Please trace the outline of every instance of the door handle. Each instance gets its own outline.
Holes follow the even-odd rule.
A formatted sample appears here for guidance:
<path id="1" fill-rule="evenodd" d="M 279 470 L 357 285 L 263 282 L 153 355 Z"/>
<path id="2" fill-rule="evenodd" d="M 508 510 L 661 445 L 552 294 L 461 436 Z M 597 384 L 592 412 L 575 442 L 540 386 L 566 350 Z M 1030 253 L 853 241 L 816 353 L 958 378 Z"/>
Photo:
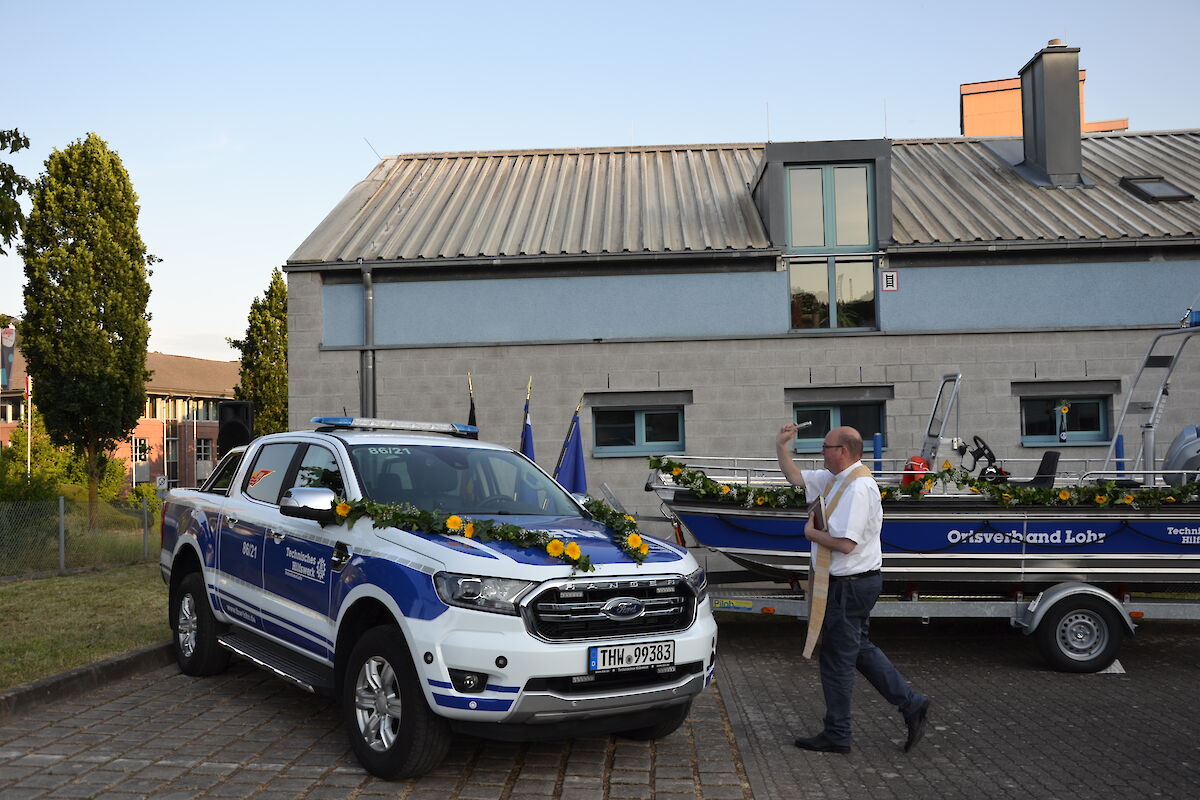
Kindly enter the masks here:
<path id="1" fill-rule="evenodd" d="M 225 521 L 228 526 L 233 526 L 238 524 L 239 520 L 235 518 L 226 516 Z"/>
<path id="2" fill-rule="evenodd" d="M 350 551 L 348 546 L 344 542 L 336 542 L 331 557 L 331 565 L 334 572 L 340 573 L 344 568 L 350 559 Z"/>
<path id="3" fill-rule="evenodd" d="M 273 529 L 267 529 L 267 535 L 276 543 L 281 543 L 284 538 L 284 533 L 281 531 Z"/>

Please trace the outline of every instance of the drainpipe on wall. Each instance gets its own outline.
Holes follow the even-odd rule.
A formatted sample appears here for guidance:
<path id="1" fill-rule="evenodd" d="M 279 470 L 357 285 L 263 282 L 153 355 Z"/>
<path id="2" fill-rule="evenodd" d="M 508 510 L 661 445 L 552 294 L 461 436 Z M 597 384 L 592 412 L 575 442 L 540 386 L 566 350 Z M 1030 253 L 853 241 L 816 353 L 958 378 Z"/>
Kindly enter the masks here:
<path id="1" fill-rule="evenodd" d="M 360 413 L 365 417 L 375 417 L 376 382 L 375 377 L 374 326 L 373 322 L 374 312 L 372 266 L 364 265 L 361 257 L 356 260 L 362 273 L 364 312 L 364 344 L 360 356 Z"/>

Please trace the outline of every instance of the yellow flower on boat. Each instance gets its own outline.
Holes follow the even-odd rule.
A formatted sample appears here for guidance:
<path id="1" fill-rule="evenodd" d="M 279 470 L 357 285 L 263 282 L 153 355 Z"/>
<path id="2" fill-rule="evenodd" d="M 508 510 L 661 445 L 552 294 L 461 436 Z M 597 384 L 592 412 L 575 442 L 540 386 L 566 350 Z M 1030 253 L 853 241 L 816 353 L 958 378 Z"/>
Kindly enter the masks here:
<path id="1" fill-rule="evenodd" d="M 642 543 L 642 537 L 636 533 L 628 535 L 626 542 L 627 546 L 631 549 L 636 549 L 640 547 Z"/>
<path id="2" fill-rule="evenodd" d="M 627 514 L 625 516 L 624 514 L 624 519 L 632 523 L 636 523 L 636 519 L 632 516 Z"/>
<path id="3" fill-rule="evenodd" d="M 934 482 L 932 479 L 929 479 L 924 482 L 923 486 L 925 491 L 929 491 L 933 488 Z"/>
<path id="4" fill-rule="evenodd" d="M 1173 496 L 1167 496 L 1163 498 L 1163 501 L 1168 503 L 1172 503 L 1176 502 L 1176 498 Z"/>
<path id="5" fill-rule="evenodd" d="M 766 504 L 767 500 L 765 496 L 760 495 L 755 499 L 755 503 L 760 506 Z"/>
<path id="6" fill-rule="evenodd" d="M 1060 409 L 1061 413 L 1065 415 L 1069 412 L 1070 407 L 1067 405 L 1063 405 Z"/>
<path id="7" fill-rule="evenodd" d="M 1007 493 L 1003 493 L 1005 494 L 1002 494 L 1002 499 L 1006 502 L 1012 500 L 1012 495 Z"/>
<path id="8" fill-rule="evenodd" d="M 338 503 L 335 509 L 335 514 L 339 517 L 344 518 L 348 516 L 351 510 L 350 504 L 343 502 L 342 503 Z"/>
<path id="9" fill-rule="evenodd" d="M 1126 494 L 1122 499 L 1124 504 L 1132 504 L 1135 499 L 1132 495 Z"/>
<path id="10" fill-rule="evenodd" d="M 446 526 L 449 531 L 458 531 L 462 529 L 464 524 L 462 518 L 456 515 L 452 515 L 446 519 Z"/>
<path id="11" fill-rule="evenodd" d="M 720 485 L 720 491 L 722 495 L 727 494 L 731 491 L 731 487 L 727 485 Z"/>
<path id="12" fill-rule="evenodd" d="M 574 562 L 579 559 L 581 555 L 581 550 L 577 542 L 571 542 L 565 546 L 565 555 Z"/>
<path id="13" fill-rule="evenodd" d="M 649 544 L 644 541 L 638 549 L 639 554 L 644 555 L 648 554 L 649 548 Z"/>
<path id="14" fill-rule="evenodd" d="M 1070 499 L 1070 491 L 1064 488 L 1059 491 L 1058 496 L 1059 499 L 1065 501 Z"/>
<path id="15" fill-rule="evenodd" d="M 676 467 L 672 469 L 672 474 L 673 476 L 677 476 L 681 475 L 682 471 L 683 471 L 681 467 Z"/>
<path id="16" fill-rule="evenodd" d="M 981 490 L 976 487 L 971 486 L 973 487 L 970 487 L 970 491 L 973 493 L 980 494 Z"/>
<path id="17" fill-rule="evenodd" d="M 474 538 L 474 526 L 473 522 L 467 522 L 463 531 L 463 536 L 467 538 Z"/>
<path id="18" fill-rule="evenodd" d="M 565 550 L 565 545 L 560 539 L 551 539 L 546 546 L 546 552 L 551 556 L 556 558 L 562 556 Z"/>
<path id="19" fill-rule="evenodd" d="M 1103 495 L 1097 495 L 1094 499 L 1097 504 L 1104 504 L 1108 502 L 1107 496 Z"/>

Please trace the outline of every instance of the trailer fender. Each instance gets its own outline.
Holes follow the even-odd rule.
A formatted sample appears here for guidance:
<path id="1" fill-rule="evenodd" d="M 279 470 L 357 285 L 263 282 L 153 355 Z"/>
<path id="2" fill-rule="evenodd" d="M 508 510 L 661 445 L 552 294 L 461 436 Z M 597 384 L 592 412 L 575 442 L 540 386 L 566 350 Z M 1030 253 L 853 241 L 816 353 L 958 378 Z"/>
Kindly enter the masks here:
<path id="1" fill-rule="evenodd" d="M 1023 630 L 1024 635 L 1030 635 L 1035 631 L 1047 612 L 1063 599 L 1077 595 L 1085 595 L 1098 598 L 1109 604 L 1124 622 L 1128 633 L 1134 635 L 1136 627 L 1119 601 L 1110 594 L 1090 584 L 1072 581 L 1057 584 L 1044 590 L 1026 607 L 1017 623 Z"/>

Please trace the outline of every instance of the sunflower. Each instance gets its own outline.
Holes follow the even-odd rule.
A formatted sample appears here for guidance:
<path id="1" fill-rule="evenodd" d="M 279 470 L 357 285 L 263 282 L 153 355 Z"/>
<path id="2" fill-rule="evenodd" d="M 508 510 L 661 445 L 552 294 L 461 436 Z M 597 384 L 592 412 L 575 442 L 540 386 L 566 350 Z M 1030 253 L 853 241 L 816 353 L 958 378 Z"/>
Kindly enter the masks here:
<path id="1" fill-rule="evenodd" d="M 467 522 L 463 531 L 462 535 L 467 538 L 473 538 L 475 533 L 474 528 L 474 522 Z"/>
<path id="2" fill-rule="evenodd" d="M 755 502 L 758 505 L 764 505 L 767 501 L 767 497 L 760 495 L 756 497 Z"/>
<path id="3" fill-rule="evenodd" d="M 1070 491 L 1064 488 L 1058 492 L 1058 498 L 1064 501 L 1069 500 L 1071 496 Z"/>
<path id="4" fill-rule="evenodd" d="M 462 529 L 464 525 L 462 518 L 456 515 L 452 515 L 447 518 L 445 524 L 447 529 L 451 531 L 458 531 Z"/>
<path id="5" fill-rule="evenodd" d="M 351 507 L 347 502 L 342 502 L 337 504 L 335 509 L 335 513 L 338 517 L 343 518 L 347 517 L 351 511 Z"/>
<path id="6" fill-rule="evenodd" d="M 1133 504 L 1135 499 L 1133 495 L 1127 494 L 1122 497 L 1122 502 L 1126 504 Z"/>
<path id="7" fill-rule="evenodd" d="M 681 467 L 676 467 L 672 469 L 672 475 L 677 477 L 677 476 L 681 475 L 683 471 Z"/>
<path id="8" fill-rule="evenodd" d="M 558 539 L 551 539 L 547 544 L 545 549 L 548 554 L 553 557 L 561 557 L 566 549 L 563 542 Z"/>
<path id="9" fill-rule="evenodd" d="M 1107 496 L 1103 495 L 1096 495 L 1094 499 L 1096 504 L 1102 505 L 1108 502 Z"/>
<path id="10" fill-rule="evenodd" d="M 639 553 L 644 556 L 648 554 L 649 548 L 649 544 L 644 541 L 638 549 Z"/>
<path id="11" fill-rule="evenodd" d="M 627 536 L 626 543 L 629 548 L 636 550 L 642 545 L 642 538 L 638 533 L 634 533 Z"/>
<path id="12" fill-rule="evenodd" d="M 1173 496 L 1169 495 L 1165 497 L 1164 496 L 1163 501 L 1168 503 L 1172 503 L 1176 502 L 1176 498 Z"/>
<path id="13" fill-rule="evenodd" d="M 572 541 L 565 546 L 565 554 L 571 561 L 577 561 L 581 555 L 581 550 L 577 542 Z"/>
<path id="14" fill-rule="evenodd" d="M 720 491 L 722 495 L 728 494 L 732 488 L 727 485 L 720 485 Z"/>

